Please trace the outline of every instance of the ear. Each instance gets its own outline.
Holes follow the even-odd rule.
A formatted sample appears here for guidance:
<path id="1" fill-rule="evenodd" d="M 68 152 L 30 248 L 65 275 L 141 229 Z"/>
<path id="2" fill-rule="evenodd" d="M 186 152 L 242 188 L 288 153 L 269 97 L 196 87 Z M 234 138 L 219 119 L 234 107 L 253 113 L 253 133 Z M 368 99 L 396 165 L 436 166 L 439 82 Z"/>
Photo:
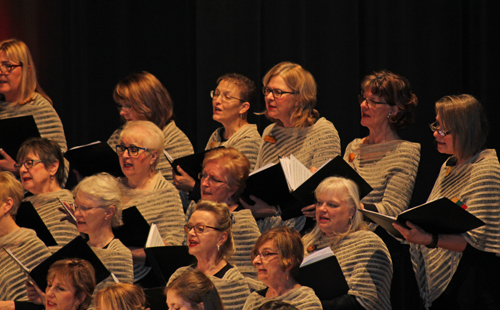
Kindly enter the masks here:
<path id="1" fill-rule="evenodd" d="M 14 203 L 12 198 L 11 197 L 7 197 L 3 203 L 2 202 L 1 209 L 1 213 L 4 214 L 8 214 L 12 208 Z"/>
<path id="2" fill-rule="evenodd" d="M 47 167 L 47 170 L 51 176 L 55 176 L 55 174 L 56 174 L 59 167 L 59 161 L 57 161 L 51 164 Z"/>
<path id="3" fill-rule="evenodd" d="M 78 309 L 81 304 L 82 304 L 85 299 L 85 294 L 82 292 L 80 292 L 77 297 L 77 305 L 76 309 Z"/>
<path id="4" fill-rule="evenodd" d="M 250 104 L 248 102 L 244 102 L 240 105 L 240 109 L 239 113 L 242 114 L 246 113 L 249 109 L 250 108 Z"/>
<path id="5" fill-rule="evenodd" d="M 218 245 L 221 246 L 227 241 L 228 237 L 228 233 L 226 232 L 222 232 L 220 236 L 218 241 Z"/>
<path id="6" fill-rule="evenodd" d="M 116 211 L 116 207 L 114 206 L 109 206 L 106 210 L 105 212 L 106 214 L 105 218 L 106 220 L 111 219 L 114 215 Z"/>
<path id="7" fill-rule="evenodd" d="M 197 310 L 204 310 L 204 306 L 203 302 L 200 302 L 196 307 Z"/>
<path id="8" fill-rule="evenodd" d="M 398 106 L 394 105 L 393 107 L 392 105 L 391 111 L 391 115 L 397 115 L 399 113 L 399 109 Z"/>
<path id="9" fill-rule="evenodd" d="M 151 166 L 156 160 L 158 156 L 158 152 L 157 151 L 153 151 L 151 154 L 151 158 L 150 162 Z"/>

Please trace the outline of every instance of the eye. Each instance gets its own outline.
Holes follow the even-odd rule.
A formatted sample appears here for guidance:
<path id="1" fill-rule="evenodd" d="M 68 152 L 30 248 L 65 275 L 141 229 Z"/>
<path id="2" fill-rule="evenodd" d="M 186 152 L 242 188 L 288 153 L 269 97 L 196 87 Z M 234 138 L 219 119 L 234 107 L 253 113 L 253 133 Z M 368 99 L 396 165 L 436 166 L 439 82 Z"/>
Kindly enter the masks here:
<path id="1" fill-rule="evenodd" d="M 133 151 L 131 152 L 135 153 L 139 151 L 139 148 L 135 146 L 131 146 L 129 147 L 130 151 Z"/>

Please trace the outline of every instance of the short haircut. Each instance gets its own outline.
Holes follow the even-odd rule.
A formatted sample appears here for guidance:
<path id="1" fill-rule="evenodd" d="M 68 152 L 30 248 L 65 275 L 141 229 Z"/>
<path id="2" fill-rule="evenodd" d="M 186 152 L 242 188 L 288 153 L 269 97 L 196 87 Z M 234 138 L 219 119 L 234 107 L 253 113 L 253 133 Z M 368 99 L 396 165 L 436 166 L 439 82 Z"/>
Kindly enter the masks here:
<path id="1" fill-rule="evenodd" d="M 165 294 L 169 291 L 175 292 L 179 297 L 190 304 L 192 308 L 197 309 L 200 303 L 203 303 L 203 310 L 220 310 L 224 309 L 221 299 L 215 286 L 207 276 L 200 271 L 195 269 L 187 269 L 184 273 L 168 284 L 165 290 Z"/>
<path id="2" fill-rule="evenodd" d="M 404 77 L 386 70 L 376 71 L 369 75 L 365 76 L 361 83 L 361 94 L 369 90 L 374 95 L 378 96 L 386 101 L 389 106 L 398 106 L 399 112 L 390 116 L 388 120 L 389 124 L 393 130 L 398 130 L 407 128 L 410 124 L 414 122 L 415 113 L 415 109 L 418 103 L 418 98 L 411 90 L 409 81 Z"/>
<path id="3" fill-rule="evenodd" d="M 17 213 L 18 209 L 24 197 L 23 191 L 24 192 L 22 184 L 17 180 L 11 172 L 5 171 L 0 171 L 0 196 L 1 202 L 3 202 L 10 197 L 13 201 L 13 205 L 9 212 L 9 213 L 13 218 Z"/>
<path id="4" fill-rule="evenodd" d="M 316 120 L 319 116 L 318 112 L 314 108 L 317 101 L 317 88 L 315 80 L 311 73 L 298 64 L 287 62 L 281 62 L 273 67 L 263 78 L 263 85 L 267 86 L 272 77 L 277 76 L 281 76 L 289 88 L 290 87 L 295 93 L 295 97 L 299 103 L 299 104 L 292 113 L 291 118 L 293 127 L 307 127 L 313 125 Z M 278 120 L 270 118 L 266 110 L 262 113 L 271 120 L 282 126 L 282 122 Z"/>
<path id="5" fill-rule="evenodd" d="M 453 136 L 456 152 L 455 156 L 459 159 L 466 159 L 474 155 L 484 148 L 489 130 L 488 122 L 485 113 L 481 104 L 476 98 L 471 95 L 465 94 L 459 95 L 445 96 L 436 102 L 436 113 L 440 116 L 442 124 L 440 125 L 450 131 Z"/>
<path id="6" fill-rule="evenodd" d="M 22 75 L 19 92 L 19 95 L 14 102 L 22 105 L 31 101 L 34 100 L 34 94 L 37 92 L 48 100 L 52 104 L 50 99 L 41 88 L 37 81 L 36 68 L 29 50 L 25 43 L 16 39 L 8 39 L 0 42 L 0 51 L 4 51 L 8 59 L 22 65 Z"/>
<path id="7" fill-rule="evenodd" d="M 94 290 L 96 284 L 94 267 L 87 261 L 77 258 L 65 259 L 54 262 L 47 273 L 47 281 L 52 281 L 57 276 L 60 280 L 69 284 L 75 288 L 75 297 L 81 296 L 85 296 L 83 302 L 78 306 L 77 310 L 86 310 L 91 303 Z"/>
<path id="8" fill-rule="evenodd" d="M 256 242 L 252 250 L 252 256 L 268 241 L 273 241 L 278 251 L 279 264 L 284 271 L 290 268 L 290 275 L 294 278 L 296 277 L 299 268 L 304 256 L 304 249 L 299 232 L 286 226 L 282 226 L 267 231 L 260 236 Z"/>
<path id="9" fill-rule="evenodd" d="M 234 148 L 230 147 L 228 148 L 220 148 L 212 150 L 206 153 L 203 163 L 204 168 L 209 162 L 215 162 L 224 168 L 227 172 L 225 179 L 230 190 L 236 190 L 235 194 L 231 197 L 234 202 L 238 202 L 239 195 L 244 191 L 250 170 L 250 163 L 247 157 Z"/>
<path id="10" fill-rule="evenodd" d="M 241 98 L 244 102 L 248 102 L 251 105 L 255 103 L 256 96 L 257 90 L 255 82 L 247 77 L 237 73 L 228 73 L 218 78 L 216 82 L 217 86 L 223 81 L 225 81 L 236 85 L 239 89 Z"/>
<path id="11" fill-rule="evenodd" d="M 78 194 L 82 195 L 86 198 L 91 200 L 101 207 L 107 210 L 109 207 L 114 206 L 115 210 L 111 222 L 111 226 L 115 227 L 119 226 L 121 222 L 122 206 L 122 198 L 120 186 L 118 180 L 109 174 L 107 173 L 100 173 L 84 178 L 73 190 L 74 199 Z"/>
<path id="12" fill-rule="evenodd" d="M 265 303 L 258 308 L 258 310 L 299 310 L 294 306 L 281 300 L 272 300 Z"/>
<path id="13" fill-rule="evenodd" d="M 57 169 L 55 176 L 58 183 L 62 187 L 65 175 L 65 164 L 63 155 L 60 146 L 55 141 L 44 138 L 36 137 L 34 138 L 30 138 L 23 142 L 17 154 L 17 162 L 22 163 L 30 153 L 32 153 L 40 158 L 46 169 L 51 165 L 57 162 L 59 163 L 58 171 Z"/>
<path id="14" fill-rule="evenodd" d="M 162 131 L 158 126 L 153 123 L 149 121 L 130 121 L 125 124 L 120 134 L 119 139 L 119 143 L 121 143 L 123 138 L 128 135 L 132 136 L 140 140 L 142 145 L 137 146 L 142 147 L 149 148 L 155 150 L 158 154 L 157 158 L 152 167 L 155 168 L 159 161 L 161 156 L 163 156 L 164 144 L 164 135 Z"/>
<path id="15" fill-rule="evenodd" d="M 223 258 L 229 260 L 234 252 L 235 250 L 232 232 L 231 227 L 232 219 L 228 207 L 225 203 L 222 203 L 205 200 L 201 200 L 194 206 L 194 212 L 199 211 L 206 211 L 212 213 L 215 217 L 217 221 L 217 228 L 219 228 L 221 232 L 227 232 L 227 239 L 224 244 L 220 248 L 218 255 L 219 260 Z"/>
<path id="16" fill-rule="evenodd" d="M 142 288 L 136 285 L 127 283 L 115 283 L 104 288 L 98 291 L 95 296 L 95 304 L 98 309 L 129 310 L 144 310 L 145 308 L 146 300 L 144 292 Z"/>
<path id="17" fill-rule="evenodd" d="M 159 128 L 163 129 L 170 121 L 175 119 L 173 112 L 173 102 L 168 91 L 155 76 L 147 72 L 143 71 L 142 72 L 130 74 L 118 83 L 114 91 L 113 96 L 114 101 L 118 104 L 125 104 L 130 105 L 133 110 L 144 120 L 148 120 L 156 124 Z"/>

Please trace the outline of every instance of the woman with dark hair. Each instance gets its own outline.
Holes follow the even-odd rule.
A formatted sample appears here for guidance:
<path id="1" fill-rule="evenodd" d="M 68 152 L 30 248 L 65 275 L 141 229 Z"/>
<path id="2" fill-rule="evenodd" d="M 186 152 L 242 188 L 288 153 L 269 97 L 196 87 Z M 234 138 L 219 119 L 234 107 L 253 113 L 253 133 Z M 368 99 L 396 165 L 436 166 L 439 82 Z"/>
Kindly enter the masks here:
<path id="1" fill-rule="evenodd" d="M 195 269 L 204 273 L 214 284 L 222 300 L 226 310 L 231 309 L 237 310 L 242 308 L 250 292 L 248 285 L 237 267 L 228 263 L 234 250 L 233 234 L 231 228 L 231 222 L 232 222 L 228 208 L 226 204 L 204 200 L 200 200 L 196 206 L 188 222 L 184 227 L 187 235 L 187 242 L 190 254 L 196 257 L 197 263 L 194 265 L 179 268 L 169 279 L 169 284 L 186 271 Z"/>
<path id="2" fill-rule="evenodd" d="M 258 278 L 268 287 L 262 290 L 253 292 L 248 298 L 243 309 L 248 310 L 256 309 L 267 301 L 280 300 L 287 302 L 301 310 L 313 310 L 322 309 L 321 303 L 311 288 L 301 285 L 294 279 L 302 262 L 304 255 L 304 248 L 299 233 L 285 226 L 269 230 L 261 235 L 255 244 L 252 253 L 253 262 L 258 271 Z"/>
<path id="3" fill-rule="evenodd" d="M 119 82 L 114 91 L 113 98 L 117 105 L 120 114 L 126 122 L 141 120 L 150 121 L 158 126 L 162 130 L 164 139 L 163 140 L 164 148 L 174 159 L 192 154 L 193 150 L 192 144 L 188 138 L 175 124 L 175 116 L 173 110 L 173 102 L 168 91 L 155 76 L 147 72 L 143 71 L 142 72 L 131 74 Z M 157 168 L 167 180 L 172 181 L 172 169 L 162 152 L 159 157 Z M 123 126 L 116 130 L 108 140 L 108 144 L 114 149 L 118 142 Z"/>
<path id="4" fill-rule="evenodd" d="M 95 304 L 97 309 L 102 310 L 145 310 L 146 299 L 143 289 L 139 286 L 126 283 L 117 283 L 108 286 L 98 291 L 95 296 Z"/>
<path id="5" fill-rule="evenodd" d="M 195 310 L 224 310 L 223 304 L 216 287 L 208 277 L 203 272 L 193 269 L 191 269 L 186 271 L 177 278 L 169 283 L 165 289 L 165 293 L 167 297 L 167 304 L 170 309 Z"/>
<path id="6" fill-rule="evenodd" d="M 29 50 L 25 43 L 16 39 L 10 39 L 0 42 L 0 93 L 4 97 L 0 96 L 0 119 L 8 119 L 18 117 L 31 115 L 34 119 L 41 136 L 55 141 L 64 153 L 67 149 L 66 140 L 62 124 L 56 112 L 53 107 L 50 99 L 41 88 L 37 81 L 35 64 L 34 63 Z M 4 170 L 16 172 L 14 167 L 16 154 L 8 154 L 0 148 L 0 154 L 3 158 L 0 161 L 0 170 Z M 66 180 L 69 169 L 67 165 L 64 174 Z"/>
<path id="7" fill-rule="evenodd" d="M 49 230 L 59 246 L 64 246 L 78 235 L 78 232 L 71 223 L 64 221 L 60 221 L 61 215 L 58 209 L 61 207 L 59 199 L 69 204 L 73 204 L 73 196 L 69 190 L 62 188 L 62 183 L 64 178 L 65 162 L 59 146 L 56 142 L 45 138 L 30 138 L 23 143 L 18 151 L 16 169 L 18 170 L 21 181 L 25 190 L 34 195 L 26 197 L 23 201 L 31 202 L 33 206 Z"/>
<path id="8" fill-rule="evenodd" d="M 314 170 L 322 165 L 328 160 L 340 154 L 340 140 L 337 131 L 332 123 L 319 115 L 318 111 L 314 109 L 316 102 L 316 84 L 313 75 L 298 64 L 287 62 L 282 62 L 273 67 L 263 78 L 263 92 L 266 104 L 266 109 L 262 114 L 274 122 L 264 130 L 255 169 L 262 167 L 270 163 L 276 163 L 280 157 L 294 155 L 306 168 Z M 254 206 L 241 202 L 246 208 L 251 209 L 256 218 L 265 218 L 258 221 L 261 232 L 284 224 L 280 216 L 286 210 L 276 206 L 269 206 L 257 197 L 250 197 L 256 202 Z M 300 216 L 287 221 L 287 225 L 301 231 L 305 224 L 305 216 Z"/>
<path id="9" fill-rule="evenodd" d="M 445 96 L 436 102 L 436 121 L 430 126 L 437 143 L 438 152 L 452 156 L 443 164 L 428 201 L 441 197 L 458 198 L 466 207 L 467 211 L 484 221 L 485 225 L 462 234 L 430 234 L 408 221 L 409 230 L 399 225 L 394 225 L 411 244 L 411 256 L 422 299 L 426 308 L 437 309 L 496 309 L 500 303 L 500 281 L 500 200 L 500 164 L 495 150 L 484 148 L 488 132 L 488 124 L 481 103 L 471 95 L 464 94 L 456 96 Z"/>

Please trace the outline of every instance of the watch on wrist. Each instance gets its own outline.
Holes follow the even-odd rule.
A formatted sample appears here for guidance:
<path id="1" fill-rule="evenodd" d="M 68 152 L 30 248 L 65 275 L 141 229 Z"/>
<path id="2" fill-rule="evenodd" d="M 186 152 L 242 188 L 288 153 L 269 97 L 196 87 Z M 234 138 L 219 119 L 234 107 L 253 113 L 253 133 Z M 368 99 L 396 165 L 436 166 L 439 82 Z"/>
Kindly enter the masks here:
<path id="1" fill-rule="evenodd" d="M 432 234 L 432 239 L 431 243 L 425 246 L 428 248 L 437 248 L 439 237 L 439 235 L 437 234 Z"/>

